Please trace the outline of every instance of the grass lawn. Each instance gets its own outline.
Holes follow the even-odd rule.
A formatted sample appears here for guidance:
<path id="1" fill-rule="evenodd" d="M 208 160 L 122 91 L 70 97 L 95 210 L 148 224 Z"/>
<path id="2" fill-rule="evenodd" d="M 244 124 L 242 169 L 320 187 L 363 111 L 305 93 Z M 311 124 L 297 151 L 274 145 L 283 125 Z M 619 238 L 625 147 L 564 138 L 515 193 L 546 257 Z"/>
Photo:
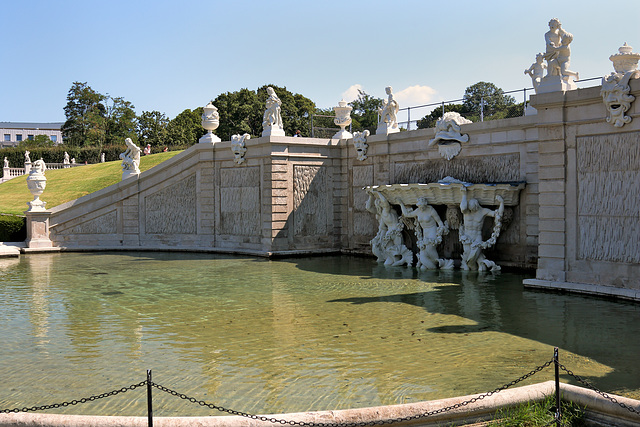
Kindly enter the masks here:
<path id="1" fill-rule="evenodd" d="M 108 162 L 57 170 L 47 170 L 45 174 L 47 181 L 46 188 L 40 199 L 47 202 L 46 208 L 48 209 L 91 193 L 121 181 L 122 173 L 121 161 Z M 34 199 L 27 187 L 26 176 L 21 176 L 0 184 L 0 213 L 22 215 L 28 208 L 27 203 Z M 140 171 L 145 171 L 170 158 L 182 151 L 170 151 L 172 152 L 160 153 L 141 157 Z"/>

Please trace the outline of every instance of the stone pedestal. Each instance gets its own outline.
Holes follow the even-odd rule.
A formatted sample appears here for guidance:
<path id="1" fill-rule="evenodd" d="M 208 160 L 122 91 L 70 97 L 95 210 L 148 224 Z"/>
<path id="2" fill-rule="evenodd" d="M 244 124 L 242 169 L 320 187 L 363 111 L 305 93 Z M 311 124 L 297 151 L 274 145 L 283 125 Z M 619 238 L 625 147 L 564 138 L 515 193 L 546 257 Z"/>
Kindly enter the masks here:
<path id="1" fill-rule="evenodd" d="M 199 139 L 199 143 L 212 143 L 221 142 L 221 139 L 216 135 L 211 132 L 209 132 L 203 136 Z"/>
<path id="2" fill-rule="evenodd" d="M 398 123 L 392 123 L 380 122 L 376 130 L 376 135 L 380 135 L 381 134 L 386 135 L 400 132 L 399 128 L 397 124 Z"/>
<path id="3" fill-rule="evenodd" d="M 135 177 L 137 178 L 140 175 L 140 171 L 132 170 L 124 170 L 122 174 L 122 180 L 123 180 Z"/>
<path id="4" fill-rule="evenodd" d="M 261 135 L 262 137 L 269 136 L 285 136 L 285 133 L 283 129 L 278 127 L 266 127 L 263 131 Z"/>
<path id="5" fill-rule="evenodd" d="M 536 91 L 536 94 L 555 92 L 561 91 L 564 92 L 577 89 L 577 85 L 575 83 L 571 78 L 568 80 L 563 80 L 562 76 L 547 76 L 542 79 Z"/>
<path id="6" fill-rule="evenodd" d="M 27 237 L 26 244 L 28 248 L 49 248 L 54 247 L 49 237 L 49 219 L 52 212 L 46 211 L 35 212 L 27 211 L 25 213 L 26 217 Z"/>

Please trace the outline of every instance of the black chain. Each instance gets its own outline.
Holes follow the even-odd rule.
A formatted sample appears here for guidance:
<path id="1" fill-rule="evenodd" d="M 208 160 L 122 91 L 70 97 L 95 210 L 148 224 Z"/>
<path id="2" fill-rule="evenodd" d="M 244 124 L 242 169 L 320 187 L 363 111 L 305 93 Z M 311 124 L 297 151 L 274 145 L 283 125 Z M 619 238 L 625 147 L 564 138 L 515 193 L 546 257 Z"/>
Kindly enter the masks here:
<path id="1" fill-rule="evenodd" d="M 39 411 L 64 407 L 73 406 L 81 403 L 85 403 L 108 397 L 117 395 L 137 388 L 146 385 L 147 381 L 145 381 L 105 393 L 71 401 L 40 406 L 9 409 L 0 410 L 0 413 L 14 413 L 35 411 Z"/>
<path id="2" fill-rule="evenodd" d="M 211 409 L 230 414 L 257 420 L 278 424 L 297 426 L 316 427 L 352 427 L 369 426 L 390 424 L 420 419 L 443 413 L 469 405 L 507 389 L 532 376 L 554 363 L 553 359 L 515 380 L 491 391 L 477 396 L 466 401 L 432 411 L 401 418 L 380 420 L 364 422 L 338 423 L 318 423 L 280 419 L 252 414 L 233 410 L 200 400 L 175 391 L 161 385 L 151 382 L 152 386 L 164 392 L 188 401 Z"/>
<path id="3" fill-rule="evenodd" d="M 579 382 L 583 384 L 588 388 L 599 394 L 599 395 L 615 404 L 617 404 L 622 408 L 626 409 L 631 412 L 640 415 L 640 412 L 632 407 L 629 406 L 622 402 L 620 402 L 615 398 L 600 390 L 581 377 L 575 374 L 570 370 L 563 365 L 559 363 L 559 367 L 569 375 L 574 378 Z"/>

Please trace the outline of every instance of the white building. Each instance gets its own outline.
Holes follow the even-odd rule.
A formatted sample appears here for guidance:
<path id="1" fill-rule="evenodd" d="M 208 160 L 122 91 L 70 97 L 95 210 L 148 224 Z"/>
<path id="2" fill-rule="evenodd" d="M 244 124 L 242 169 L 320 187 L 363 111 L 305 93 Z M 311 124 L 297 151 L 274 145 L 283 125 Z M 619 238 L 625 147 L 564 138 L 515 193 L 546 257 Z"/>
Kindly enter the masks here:
<path id="1" fill-rule="evenodd" d="M 46 135 L 56 144 L 60 144 L 63 142 L 61 130 L 62 123 L 37 123 L 15 122 L 0 122 L 0 148 L 16 146 L 23 140 L 34 139 L 36 135 Z"/>

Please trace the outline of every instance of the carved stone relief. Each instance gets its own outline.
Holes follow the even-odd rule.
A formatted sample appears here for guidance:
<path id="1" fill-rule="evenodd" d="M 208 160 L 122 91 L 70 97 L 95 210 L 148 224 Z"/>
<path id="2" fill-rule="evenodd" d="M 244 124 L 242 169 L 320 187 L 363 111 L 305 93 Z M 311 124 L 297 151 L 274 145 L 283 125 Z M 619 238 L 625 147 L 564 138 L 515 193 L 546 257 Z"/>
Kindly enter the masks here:
<path id="1" fill-rule="evenodd" d="M 147 234 L 196 234 L 197 230 L 196 224 L 197 220 L 196 207 L 197 198 L 196 193 L 196 176 L 192 175 L 180 181 L 145 197 L 145 228 Z"/>
<path id="2" fill-rule="evenodd" d="M 117 214 L 116 210 L 114 210 L 97 217 L 86 221 L 80 224 L 61 231 L 57 234 L 63 235 L 80 234 L 115 234 L 117 231 Z"/>
<path id="3" fill-rule="evenodd" d="M 248 168 L 236 169 L 226 168 L 221 170 L 220 207 L 221 212 L 220 223 L 220 233 L 241 236 L 256 236 L 260 234 L 261 226 L 260 211 L 260 167 L 249 167 Z"/>
<path id="4" fill-rule="evenodd" d="M 327 224 L 330 214 L 329 210 L 334 208 L 330 202 L 331 193 L 328 191 L 328 180 L 326 167 L 320 166 L 294 165 L 294 234 L 302 236 L 327 235 Z"/>
<path id="5" fill-rule="evenodd" d="M 422 183 L 435 182 L 447 176 L 453 176 L 463 181 L 470 182 L 504 182 L 520 180 L 520 159 L 519 154 L 509 154 L 507 155 L 477 157 L 473 158 L 457 158 L 450 161 L 443 159 L 435 159 L 428 162 L 414 163 L 395 163 L 395 174 L 392 183 Z"/>
<path id="6" fill-rule="evenodd" d="M 578 225 L 578 258 L 602 261 L 640 263 L 640 188 L 640 146 L 637 142 L 637 133 L 582 137 L 577 139 Z"/>

